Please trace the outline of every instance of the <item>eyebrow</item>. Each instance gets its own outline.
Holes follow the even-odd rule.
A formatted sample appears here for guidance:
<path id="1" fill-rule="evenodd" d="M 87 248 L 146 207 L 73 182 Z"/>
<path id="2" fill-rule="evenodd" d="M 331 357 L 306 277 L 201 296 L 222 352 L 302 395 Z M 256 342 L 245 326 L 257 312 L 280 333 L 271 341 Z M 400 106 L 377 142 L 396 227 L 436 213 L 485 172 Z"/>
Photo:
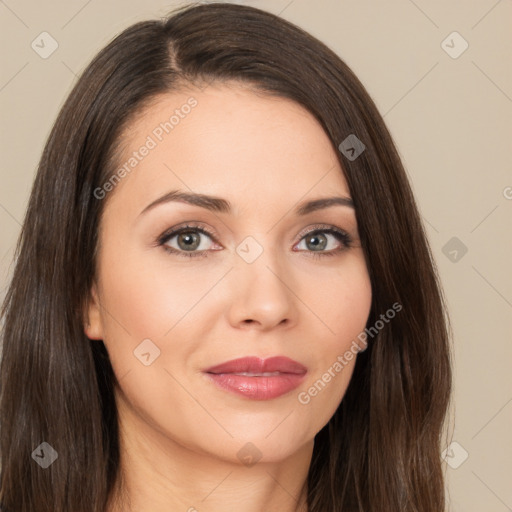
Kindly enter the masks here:
<path id="1" fill-rule="evenodd" d="M 159 205 L 174 201 L 201 207 L 214 212 L 223 213 L 229 213 L 232 208 L 231 203 L 227 200 L 217 197 L 203 194 L 193 193 L 176 190 L 172 190 L 152 202 L 143 209 L 139 215 L 142 215 Z M 351 198 L 345 197 L 332 196 L 303 202 L 296 207 L 294 211 L 296 215 L 303 216 L 315 211 L 338 205 L 354 208 L 354 204 Z"/>

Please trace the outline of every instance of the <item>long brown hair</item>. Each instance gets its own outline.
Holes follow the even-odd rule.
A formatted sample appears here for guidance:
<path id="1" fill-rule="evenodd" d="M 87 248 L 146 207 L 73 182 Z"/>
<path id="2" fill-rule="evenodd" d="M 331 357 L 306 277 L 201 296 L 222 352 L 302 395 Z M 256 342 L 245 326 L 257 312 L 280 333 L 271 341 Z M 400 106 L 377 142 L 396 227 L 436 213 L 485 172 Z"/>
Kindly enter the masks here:
<path id="1" fill-rule="evenodd" d="M 451 384 L 448 323 L 437 273 L 404 168 L 382 118 L 363 85 L 345 63 L 325 45 L 296 26 L 272 14 L 247 6 L 218 3 L 183 7 L 165 19 L 139 22 L 126 29 L 95 57 L 83 73 L 60 111 L 42 154 L 16 252 L 16 268 L 1 312 L 4 322 L 0 388 L 1 438 L 1 475 L 0 500 L 3 512 L 104 512 L 119 476 L 119 437 L 114 392 L 115 378 L 103 343 L 91 343 L 83 331 L 84 310 L 94 278 L 99 221 L 105 204 L 93 192 L 114 173 L 120 133 L 156 96 L 187 86 L 234 80 L 274 96 L 288 98 L 305 107 L 320 122 L 337 153 L 353 198 L 361 241 L 370 275 L 373 297 L 368 325 L 372 327 L 391 304 L 399 303 L 404 309 L 371 339 L 367 350 L 359 355 L 349 387 L 335 415 L 317 435 L 307 483 L 309 512 L 361 511 L 441 512 L 445 503 L 440 447 Z M 42 442 L 48 442 L 58 454 L 58 459 L 44 471 L 30 456 Z M 337 149 L 349 135 L 354 135 L 366 146 L 355 160 Z"/>

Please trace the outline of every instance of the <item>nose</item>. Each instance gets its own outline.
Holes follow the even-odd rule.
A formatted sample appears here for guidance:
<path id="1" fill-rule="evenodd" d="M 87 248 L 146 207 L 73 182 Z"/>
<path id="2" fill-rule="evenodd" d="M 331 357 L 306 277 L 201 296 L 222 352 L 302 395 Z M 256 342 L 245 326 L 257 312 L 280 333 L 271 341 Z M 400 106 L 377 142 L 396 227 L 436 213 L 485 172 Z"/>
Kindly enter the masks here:
<path id="1" fill-rule="evenodd" d="M 249 264 L 244 261 L 240 261 L 232 274 L 230 285 L 231 305 L 229 309 L 228 317 L 231 325 L 238 328 L 253 328 L 263 331 L 270 330 L 278 326 L 290 327 L 297 319 L 297 298 L 293 291 L 293 286 L 290 282 L 290 274 L 285 272 L 277 266 L 274 258 L 264 257 L 265 251 L 257 260 Z"/>

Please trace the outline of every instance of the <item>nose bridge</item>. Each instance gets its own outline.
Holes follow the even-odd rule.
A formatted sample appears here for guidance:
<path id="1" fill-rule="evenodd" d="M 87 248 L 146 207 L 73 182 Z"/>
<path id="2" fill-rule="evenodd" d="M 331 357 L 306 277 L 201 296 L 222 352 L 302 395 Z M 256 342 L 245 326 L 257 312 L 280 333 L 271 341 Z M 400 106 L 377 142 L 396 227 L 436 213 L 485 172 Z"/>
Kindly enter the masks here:
<path id="1" fill-rule="evenodd" d="M 238 256 L 235 266 L 234 278 L 236 282 L 233 291 L 231 314 L 231 320 L 235 323 L 246 322 L 256 322 L 266 327 L 277 325 L 285 320 L 290 323 L 294 314 L 294 297 L 288 282 L 290 277 L 282 264 L 283 259 L 277 249 L 267 246 L 270 236 L 265 237 L 265 241 L 260 237 L 261 242 L 252 236 L 248 236 L 237 246 L 236 251 Z"/>

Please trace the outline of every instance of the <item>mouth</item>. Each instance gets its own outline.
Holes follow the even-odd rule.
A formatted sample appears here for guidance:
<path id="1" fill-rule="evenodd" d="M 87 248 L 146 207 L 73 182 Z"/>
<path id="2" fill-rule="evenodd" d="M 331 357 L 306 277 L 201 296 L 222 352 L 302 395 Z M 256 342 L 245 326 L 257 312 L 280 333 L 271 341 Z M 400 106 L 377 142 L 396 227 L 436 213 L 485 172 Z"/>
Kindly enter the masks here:
<path id="1" fill-rule="evenodd" d="M 290 392 L 302 383 L 307 372 L 307 368 L 298 362 L 283 356 L 279 356 L 266 359 L 261 359 L 257 357 L 246 357 L 228 361 L 204 370 L 204 372 L 210 380 L 223 390 L 254 400 L 268 400 L 276 398 Z"/>
<path id="2" fill-rule="evenodd" d="M 231 373 L 231 375 L 237 375 L 255 377 L 267 377 L 279 375 L 283 375 L 283 373 L 277 371 L 275 372 L 267 372 L 259 373 L 249 372 Z M 229 373 L 227 372 L 220 372 L 223 373 Z M 216 373 L 212 372 L 212 373 L 217 374 L 219 373 Z"/>
<path id="3" fill-rule="evenodd" d="M 287 357 L 281 356 L 270 357 L 266 359 L 250 356 L 231 360 L 209 368 L 204 370 L 206 373 L 217 374 L 227 373 L 232 374 L 248 374 L 251 376 L 271 376 L 265 374 L 292 374 L 301 375 L 307 373 L 307 368 L 303 365 L 296 361 Z"/>

